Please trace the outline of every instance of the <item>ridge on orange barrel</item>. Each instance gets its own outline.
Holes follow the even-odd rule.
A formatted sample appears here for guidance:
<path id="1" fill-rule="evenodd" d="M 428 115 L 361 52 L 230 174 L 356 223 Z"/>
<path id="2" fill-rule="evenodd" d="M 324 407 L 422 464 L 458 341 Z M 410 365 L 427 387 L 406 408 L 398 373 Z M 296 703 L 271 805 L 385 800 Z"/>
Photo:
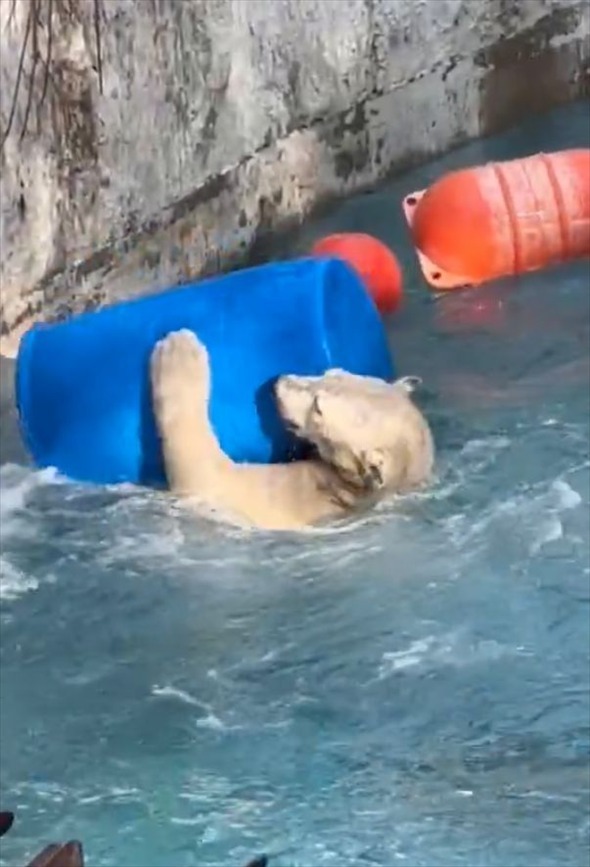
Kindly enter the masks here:
<path id="1" fill-rule="evenodd" d="M 500 277 L 536 270 L 557 263 L 590 255 L 590 149 L 572 149 L 459 170 L 444 175 L 426 190 L 412 193 L 404 198 L 402 205 L 424 276 L 430 286 L 440 291 L 478 284 Z"/>
<path id="2" fill-rule="evenodd" d="M 370 235 L 362 233 L 340 233 L 327 236 L 314 243 L 311 253 L 314 256 L 328 256 L 341 259 L 351 266 L 358 274 L 379 311 L 384 314 L 396 311 L 402 302 L 403 292 L 403 278 L 401 268 L 395 255 L 384 243 Z"/>

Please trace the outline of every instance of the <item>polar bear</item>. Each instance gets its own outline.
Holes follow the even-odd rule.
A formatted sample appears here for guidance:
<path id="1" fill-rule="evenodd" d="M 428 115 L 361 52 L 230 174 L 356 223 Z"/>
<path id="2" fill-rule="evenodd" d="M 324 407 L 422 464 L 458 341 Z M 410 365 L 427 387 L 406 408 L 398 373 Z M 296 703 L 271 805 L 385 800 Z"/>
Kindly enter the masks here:
<path id="1" fill-rule="evenodd" d="M 386 494 L 404 492 L 424 485 L 432 474 L 434 459 L 433 439 L 427 422 L 410 397 L 419 380 L 408 376 L 391 384 L 374 378 L 353 375 L 341 370 L 331 370 L 319 377 L 286 375 L 279 378 L 274 388 L 279 413 L 295 434 L 315 447 L 316 458 L 289 463 L 265 465 L 235 463 L 222 450 L 209 420 L 210 369 L 207 350 L 189 330 L 172 332 L 156 344 L 150 359 L 152 402 L 161 443 L 167 480 L 171 492 L 181 497 L 194 498 L 250 526 L 272 530 L 294 530 L 345 517 L 359 509 L 368 508 Z"/>

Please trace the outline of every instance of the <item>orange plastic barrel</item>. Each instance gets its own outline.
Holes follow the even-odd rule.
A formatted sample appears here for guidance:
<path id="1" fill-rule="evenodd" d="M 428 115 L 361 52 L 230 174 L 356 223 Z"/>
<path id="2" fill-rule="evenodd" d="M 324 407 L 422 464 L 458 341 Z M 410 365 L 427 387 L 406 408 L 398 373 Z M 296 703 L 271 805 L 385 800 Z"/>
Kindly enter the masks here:
<path id="1" fill-rule="evenodd" d="M 480 284 L 491 279 L 538 269 L 552 264 L 590 255 L 590 149 L 573 149 L 550 154 L 538 154 L 525 158 L 456 171 L 445 175 L 425 191 L 418 191 L 405 197 L 403 207 L 424 276 L 431 286 L 440 290 Z"/>

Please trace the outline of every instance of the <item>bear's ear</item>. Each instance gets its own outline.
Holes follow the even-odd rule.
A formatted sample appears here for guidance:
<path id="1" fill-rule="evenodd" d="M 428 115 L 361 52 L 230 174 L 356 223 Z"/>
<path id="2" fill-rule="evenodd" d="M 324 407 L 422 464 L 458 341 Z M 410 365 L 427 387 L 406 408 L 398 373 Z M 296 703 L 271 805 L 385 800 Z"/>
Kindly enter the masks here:
<path id="1" fill-rule="evenodd" d="M 407 376 L 398 379 L 392 384 L 396 387 L 400 387 L 407 392 L 405 393 L 411 394 L 418 388 L 422 385 L 422 379 L 417 376 Z"/>

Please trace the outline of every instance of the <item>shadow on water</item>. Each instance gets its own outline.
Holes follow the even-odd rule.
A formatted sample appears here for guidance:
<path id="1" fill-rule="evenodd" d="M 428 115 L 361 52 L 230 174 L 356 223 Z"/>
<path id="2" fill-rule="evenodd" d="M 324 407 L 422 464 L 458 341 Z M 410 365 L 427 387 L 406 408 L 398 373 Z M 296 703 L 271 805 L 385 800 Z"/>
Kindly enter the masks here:
<path id="1" fill-rule="evenodd" d="M 387 324 L 401 374 L 418 374 L 425 381 L 424 404 L 436 430 L 440 478 L 430 491 L 385 506 L 352 526 L 282 536 L 244 533 L 187 516 L 155 491 L 83 488 L 25 468 L 6 432 L 15 419 L 3 385 L 11 370 L 2 363 L 0 503 L 0 794 L 2 803 L 23 813 L 22 825 L 7 835 L 0 851 L 1 867 L 22 863 L 47 838 L 83 840 L 89 862 L 99 867 L 173 864 L 179 867 L 224 867 L 246 863 L 254 851 L 268 852 L 269 866 L 384 867 L 399 863 L 428 867 L 582 867 L 589 852 L 590 458 L 590 301 L 587 261 L 434 299 L 422 282 L 399 207 L 402 196 L 454 166 L 589 143 L 588 104 L 571 106 L 491 141 L 475 143 L 366 195 L 349 199 L 304 227 L 278 255 L 307 250 L 315 238 L 334 230 L 370 232 L 395 247 L 406 273 L 406 304 Z"/>

